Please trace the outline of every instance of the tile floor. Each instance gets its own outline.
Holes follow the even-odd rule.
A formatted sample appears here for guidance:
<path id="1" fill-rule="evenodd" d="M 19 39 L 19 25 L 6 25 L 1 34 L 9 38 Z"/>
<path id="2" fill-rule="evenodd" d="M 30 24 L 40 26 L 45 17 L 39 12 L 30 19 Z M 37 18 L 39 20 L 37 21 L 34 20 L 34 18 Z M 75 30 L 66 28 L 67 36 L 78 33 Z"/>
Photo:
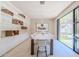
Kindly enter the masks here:
<path id="1" fill-rule="evenodd" d="M 49 55 L 49 47 L 48 50 L 48 57 L 79 57 L 79 55 L 72 50 L 72 49 L 67 47 L 67 46 L 64 45 L 60 42 L 56 40 L 54 40 L 54 44 L 52 45 L 54 45 L 53 49 L 54 47 L 53 51 L 53 55 Z M 45 53 L 41 53 L 40 52 L 39 57 L 45 57 Z M 33 57 L 36 57 L 36 51 L 34 56 L 33 54 Z"/>
<path id="2" fill-rule="evenodd" d="M 48 47 L 48 57 L 79 57 L 79 54 L 76 53 L 73 50 L 64 45 L 62 43 L 56 40 L 54 40 L 54 44 L 53 45 L 55 46 L 53 48 L 55 49 L 53 51 L 54 51 L 53 55 L 49 55 L 49 47 Z M 35 55 L 33 55 L 32 56 L 30 54 L 28 56 L 26 56 L 27 55 L 27 53 L 25 53 L 26 52 L 26 50 L 23 50 L 24 48 L 26 49 L 26 47 L 25 47 L 25 43 L 20 45 L 20 47 L 23 47 L 19 49 L 19 52 L 16 53 L 16 56 L 9 55 L 7 54 L 5 55 L 6 58 L 8 56 L 8 57 L 17 57 L 18 56 L 18 57 L 36 57 L 36 52 L 35 52 Z M 43 53 L 43 54 L 40 53 L 39 55 L 39 57 L 44 57 L 46 55 Z M 22 53 L 20 53 L 20 49 Z M 12 54 L 12 52 L 11 53 Z M 23 46 L 24 46 L 24 47 Z M 17 47 L 18 48 L 18 47 Z M 14 53 L 14 52 L 13 52 Z M 24 53 L 23 53 L 24 52 Z M 4 57 L 4 56 L 3 57 Z"/>
<path id="3" fill-rule="evenodd" d="M 52 56 L 57 57 L 79 57 L 79 55 L 72 50 L 72 49 L 67 47 L 67 46 L 64 45 L 60 42 L 56 40 L 54 40 L 54 55 Z"/>

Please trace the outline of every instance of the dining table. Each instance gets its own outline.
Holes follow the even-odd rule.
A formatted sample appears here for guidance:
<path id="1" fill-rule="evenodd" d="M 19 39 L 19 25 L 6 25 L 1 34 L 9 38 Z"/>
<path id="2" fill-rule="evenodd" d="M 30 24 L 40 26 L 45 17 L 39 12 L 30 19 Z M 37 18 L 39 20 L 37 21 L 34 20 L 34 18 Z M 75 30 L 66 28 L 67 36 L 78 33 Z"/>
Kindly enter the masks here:
<path id="1" fill-rule="evenodd" d="M 35 43 L 34 45 L 36 39 L 37 41 L 38 39 L 43 40 L 44 39 L 45 40 L 49 40 L 50 51 L 50 55 L 53 55 L 53 34 L 49 32 L 36 32 L 32 34 L 31 35 L 31 55 L 32 55 L 36 54 L 34 52 Z"/>

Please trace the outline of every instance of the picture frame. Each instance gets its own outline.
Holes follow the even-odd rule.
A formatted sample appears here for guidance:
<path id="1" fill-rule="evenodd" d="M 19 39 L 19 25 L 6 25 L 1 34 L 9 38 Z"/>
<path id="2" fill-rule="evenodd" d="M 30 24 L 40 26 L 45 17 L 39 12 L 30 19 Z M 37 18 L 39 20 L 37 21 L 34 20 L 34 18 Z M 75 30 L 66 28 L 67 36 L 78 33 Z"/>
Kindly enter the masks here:
<path id="1" fill-rule="evenodd" d="M 48 24 L 37 24 L 37 31 L 43 32 L 44 31 L 48 31 Z"/>

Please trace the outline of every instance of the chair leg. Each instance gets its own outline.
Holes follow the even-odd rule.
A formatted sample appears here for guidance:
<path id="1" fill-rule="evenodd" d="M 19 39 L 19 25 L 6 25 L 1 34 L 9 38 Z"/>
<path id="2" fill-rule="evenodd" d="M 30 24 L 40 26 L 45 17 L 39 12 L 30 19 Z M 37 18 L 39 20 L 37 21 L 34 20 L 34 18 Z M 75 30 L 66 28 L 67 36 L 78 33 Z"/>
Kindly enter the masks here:
<path id="1" fill-rule="evenodd" d="M 47 49 L 45 45 L 45 50 L 46 56 L 47 58 Z"/>
<path id="2" fill-rule="evenodd" d="M 39 51 L 39 47 L 38 45 L 37 52 L 37 58 L 38 56 Z"/>

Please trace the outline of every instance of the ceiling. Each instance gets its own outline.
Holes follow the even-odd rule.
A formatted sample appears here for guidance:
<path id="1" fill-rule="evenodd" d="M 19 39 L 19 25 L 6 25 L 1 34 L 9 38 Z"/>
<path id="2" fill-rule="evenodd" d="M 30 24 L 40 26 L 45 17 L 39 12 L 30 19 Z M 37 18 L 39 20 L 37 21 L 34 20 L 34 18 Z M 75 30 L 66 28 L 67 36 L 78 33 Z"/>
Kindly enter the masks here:
<path id="1" fill-rule="evenodd" d="M 66 8 L 73 2 L 71 1 L 45 1 L 45 4 L 42 4 L 41 6 L 40 1 L 11 1 L 11 3 L 17 7 L 19 9 L 27 16 L 31 18 L 54 18 L 61 12 Z"/>

